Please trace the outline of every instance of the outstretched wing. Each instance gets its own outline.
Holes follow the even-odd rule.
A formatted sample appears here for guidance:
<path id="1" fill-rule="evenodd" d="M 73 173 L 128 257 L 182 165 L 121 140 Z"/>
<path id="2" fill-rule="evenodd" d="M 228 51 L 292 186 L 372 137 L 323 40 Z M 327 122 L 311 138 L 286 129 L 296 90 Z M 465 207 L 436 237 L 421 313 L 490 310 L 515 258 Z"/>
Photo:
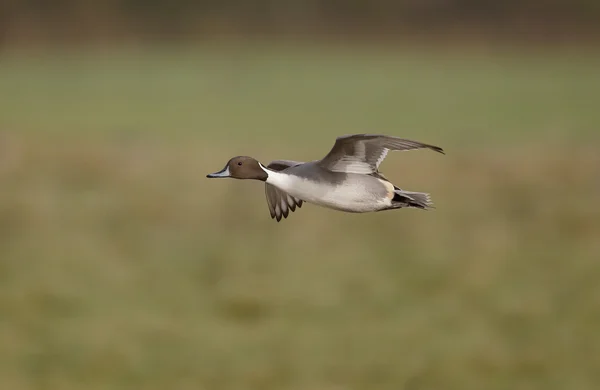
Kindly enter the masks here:
<path id="1" fill-rule="evenodd" d="M 390 136 L 365 134 L 352 135 L 338 137 L 333 147 L 330 151 L 319 163 L 322 167 L 332 171 L 365 174 L 371 174 L 377 172 L 380 165 L 387 155 L 390 150 L 395 151 L 403 151 L 427 148 L 435 151 L 444 154 L 443 148 L 415 141 Z"/>
<path id="2" fill-rule="evenodd" d="M 292 196 L 272 185 L 265 182 L 265 193 L 271 217 L 279 222 L 282 218 L 287 218 L 290 211 L 295 212 L 296 207 L 301 208 L 303 201 Z M 303 163 L 299 162 L 286 160 L 274 160 L 266 167 L 276 171 L 281 171 L 290 167 Z"/>

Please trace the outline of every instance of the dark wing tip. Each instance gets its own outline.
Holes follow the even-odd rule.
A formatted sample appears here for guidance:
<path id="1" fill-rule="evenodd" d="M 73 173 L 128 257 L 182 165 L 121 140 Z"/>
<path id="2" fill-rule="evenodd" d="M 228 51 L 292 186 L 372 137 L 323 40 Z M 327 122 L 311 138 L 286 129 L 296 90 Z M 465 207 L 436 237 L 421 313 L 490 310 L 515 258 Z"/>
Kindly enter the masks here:
<path id="1" fill-rule="evenodd" d="M 446 154 L 444 150 L 441 147 L 430 145 L 430 149 L 432 149 L 432 150 L 445 155 Z"/>
<path id="2" fill-rule="evenodd" d="M 427 148 L 434 151 L 442 154 L 446 154 L 444 150 L 441 147 L 421 142 L 408 139 L 400 139 L 396 137 L 388 137 L 386 138 L 390 138 L 406 142 L 413 148 L 409 147 L 408 150 L 412 149 Z"/>

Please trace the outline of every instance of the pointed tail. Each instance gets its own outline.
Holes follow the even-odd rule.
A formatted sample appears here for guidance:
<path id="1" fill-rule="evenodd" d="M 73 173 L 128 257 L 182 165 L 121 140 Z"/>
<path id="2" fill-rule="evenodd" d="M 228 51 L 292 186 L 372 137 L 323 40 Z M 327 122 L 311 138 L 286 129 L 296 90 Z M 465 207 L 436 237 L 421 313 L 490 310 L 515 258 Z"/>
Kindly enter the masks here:
<path id="1" fill-rule="evenodd" d="M 417 208 L 425 210 L 435 208 L 428 193 L 414 192 L 406 191 L 398 189 L 395 192 L 394 198 L 392 200 L 393 203 L 397 203 L 399 207 L 410 207 Z"/>

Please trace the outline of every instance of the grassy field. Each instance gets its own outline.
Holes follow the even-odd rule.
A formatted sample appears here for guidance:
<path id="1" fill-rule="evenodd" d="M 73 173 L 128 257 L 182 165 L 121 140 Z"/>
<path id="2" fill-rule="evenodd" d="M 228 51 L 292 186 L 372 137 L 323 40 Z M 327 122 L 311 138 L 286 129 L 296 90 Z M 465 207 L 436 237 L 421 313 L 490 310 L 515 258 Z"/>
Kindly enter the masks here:
<path id="1" fill-rule="evenodd" d="M 43 389 L 378 390 L 598 389 L 600 378 L 600 56 L 586 52 L 433 50 L 395 47 L 224 46 L 206 45 L 193 48 L 164 48 L 152 50 L 8 52 L 0 62 L 0 388 L 15 390 Z M 337 135 L 362 132 L 388 133 L 440 145 L 448 151 L 446 156 L 424 151 L 390 154 L 381 170 L 402 188 L 432 193 L 436 211 L 403 210 L 363 215 L 346 214 L 307 205 L 279 224 L 270 219 L 261 182 L 206 180 L 205 175 L 220 169 L 232 155 L 251 154 L 266 163 L 272 159 L 311 160 L 325 155 Z"/>

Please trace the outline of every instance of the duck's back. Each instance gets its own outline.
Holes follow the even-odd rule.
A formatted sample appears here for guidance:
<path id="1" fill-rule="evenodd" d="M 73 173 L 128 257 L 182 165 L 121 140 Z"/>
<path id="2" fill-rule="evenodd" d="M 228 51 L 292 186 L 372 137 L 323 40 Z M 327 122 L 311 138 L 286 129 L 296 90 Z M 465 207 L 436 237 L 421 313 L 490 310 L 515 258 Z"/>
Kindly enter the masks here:
<path id="1" fill-rule="evenodd" d="M 286 192 L 307 202 L 339 210 L 351 212 L 367 212 L 379 210 L 390 205 L 389 192 L 393 190 L 393 185 L 373 176 L 353 173 L 333 172 L 323 168 L 314 161 L 284 169 L 283 173 L 289 175 L 289 181 Z"/>

